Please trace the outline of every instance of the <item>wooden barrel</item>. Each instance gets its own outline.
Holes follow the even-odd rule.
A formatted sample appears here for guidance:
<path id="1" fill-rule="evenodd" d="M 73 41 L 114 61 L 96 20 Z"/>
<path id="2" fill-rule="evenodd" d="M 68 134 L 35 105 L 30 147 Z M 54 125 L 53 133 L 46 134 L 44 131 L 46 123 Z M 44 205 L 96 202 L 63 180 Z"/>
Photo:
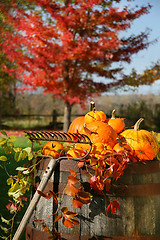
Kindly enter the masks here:
<path id="1" fill-rule="evenodd" d="M 121 240 L 156 240 L 160 239 L 160 174 L 159 161 L 155 160 L 146 162 L 146 164 L 140 163 L 134 163 L 129 165 L 125 171 L 123 176 L 114 184 L 111 190 L 112 194 L 109 196 L 109 200 L 120 198 L 119 202 L 120 206 L 119 210 L 117 210 L 115 216 L 109 213 L 106 217 L 105 208 L 105 199 L 101 196 L 93 196 L 92 203 L 85 205 L 83 205 L 81 209 L 75 209 L 72 205 L 72 198 L 66 195 L 60 196 L 59 200 L 63 206 L 67 206 L 69 210 L 77 212 L 80 223 L 79 225 L 72 228 L 64 227 L 61 221 L 58 221 L 57 226 L 58 231 L 62 233 L 62 236 L 68 240 L 92 240 L 101 239 L 108 240 L 106 239 Z M 52 198 L 49 200 L 41 198 L 26 229 L 26 240 L 43 240 L 47 239 L 49 235 L 45 232 L 44 232 L 42 227 L 33 221 L 35 216 L 39 219 L 43 219 L 52 214 L 56 208 Z M 79 171 L 74 161 L 62 160 L 60 164 L 48 183 L 45 192 L 49 190 L 62 192 L 66 185 L 70 167 L 75 171 Z M 86 174 L 79 174 L 80 178 L 84 185 L 86 185 L 86 187 L 90 177 Z M 53 225 L 53 216 L 46 219 L 46 224 L 52 227 Z M 47 160 L 44 160 L 44 164 L 40 168 L 45 169 L 47 164 Z M 39 170 L 39 176 L 41 176 L 40 172 L 44 170 Z"/>

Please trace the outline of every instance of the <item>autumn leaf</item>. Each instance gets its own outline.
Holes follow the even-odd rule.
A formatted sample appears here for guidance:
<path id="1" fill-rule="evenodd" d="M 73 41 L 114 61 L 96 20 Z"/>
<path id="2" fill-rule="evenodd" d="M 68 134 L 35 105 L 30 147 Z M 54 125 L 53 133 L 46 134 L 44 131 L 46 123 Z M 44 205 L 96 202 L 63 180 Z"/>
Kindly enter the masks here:
<path id="1" fill-rule="evenodd" d="M 49 199 L 53 197 L 54 202 L 57 204 L 58 204 L 57 196 L 53 191 L 49 191 L 47 194 L 39 190 L 37 190 L 38 194 L 39 194 L 43 197 L 47 199 Z"/>
<path id="2" fill-rule="evenodd" d="M 54 222 L 57 222 L 58 221 L 62 218 L 62 214 L 59 214 L 59 215 L 55 217 Z"/>
<path id="3" fill-rule="evenodd" d="M 77 208 L 81 208 L 83 205 L 83 204 L 80 200 L 73 198 L 72 203 L 73 206 Z"/>
<path id="4" fill-rule="evenodd" d="M 80 189 L 73 184 L 69 184 L 69 182 L 66 186 L 65 191 L 66 194 L 70 196 L 75 197 L 76 193 L 77 194 L 79 190 Z"/>
<path id="5" fill-rule="evenodd" d="M 111 211 L 112 214 L 115 214 L 115 212 L 118 208 L 119 210 L 119 205 L 118 200 L 120 199 L 116 199 L 116 200 L 111 201 L 107 208 L 107 212 Z"/>
<path id="6" fill-rule="evenodd" d="M 74 184 L 78 182 L 78 179 L 73 175 L 69 175 L 68 178 L 68 183 L 70 184 Z"/>
<path id="7" fill-rule="evenodd" d="M 98 176 L 92 176 L 90 179 L 90 183 L 91 189 L 93 189 L 96 193 L 101 194 L 102 194 L 102 190 L 104 189 L 104 185 L 103 178 L 102 178 Z"/>
<path id="8" fill-rule="evenodd" d="M 73 223 L 69 220 L 64 217 L 63 218 L 62 222 L 65 227 L 73 228 Z"/>
<path id="9" fill-rule="evenodd" d="M 64 226 L 71 228 L 73 228 L 73 225 L 79 225 L 79 221 L 73 218 L 78 214 L 74 212 L 68 210 L 68 207 L 63 207 L 61 210 L 63 214 L 63 217 L 62 222 Z"/>
<path id="10" fill-rule="evenodd" d="M 48 233 L 50 233 L 50 231 L 46 224 L 44 222 L 42 225 L 43 230 Z"/>

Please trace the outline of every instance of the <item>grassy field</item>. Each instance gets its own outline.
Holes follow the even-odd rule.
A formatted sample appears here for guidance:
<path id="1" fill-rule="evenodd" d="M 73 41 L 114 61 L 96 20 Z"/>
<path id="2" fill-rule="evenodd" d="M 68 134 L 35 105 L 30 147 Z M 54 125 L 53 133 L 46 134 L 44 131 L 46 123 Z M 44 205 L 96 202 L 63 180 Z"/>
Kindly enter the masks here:
<path id="1" fill-rule="evenodd" d="M 7 219 L 11 219 L 11 215 L 7 209 L 6 206 L 8 204 L 9 200 L 9 198 L 7 194 L 8 190 L 11 187 L 7 185 L 6 181 L 9 177 L 8 174 L 11 175 L 13 175 L 17 173 L 17 171 L 15 170 L 18 166 L 22 166 L 25 162 L 26 160 L 18 162 L 18 163 L 15 161 L 13 156 L 9 156 L 10 160 L 10 164 L 6 163 L 4 163 L 5 164 L 5 168 L 0 167 L 0 181 L 1 185 L 0 196 L 0 215 Z M 15 143 L 15 147 L 19 147 L 23 148 L 31 146 L 30 142 L 27 138 L 23 137 L 16 137 L 17 139 Z M 23 215 L 27 207 L 28 203 L 27 201 L 26 205 L 18 215 L 16 221 L 16 222 L 20 222 Z M 2 155 L 4 154 L 4 150 L 0 147 L 0 155 Z M 2 236 L 3 233 L 0 227 L 0 236 Z M 38 144 L 37 146 L 35 145 L 34 149 L 36 150 L 38 148 Z M 3 225 L 0 219 L 0 225 L 1 225 L 5 226 L 4 222 Z M 21 240 L 25 240 L 24 236 L 23 236 Z M 3 166 L 3 163 L 2 161 L 0 164 Z M 28 197 L 29 195 L 31 193 L 28 193 Z M 17 227 L 16 225 L 15 228 Z M 6 167 L 6 171 L 5 169 Z M 1 240 L 1 237 L 0 238 Z"/>

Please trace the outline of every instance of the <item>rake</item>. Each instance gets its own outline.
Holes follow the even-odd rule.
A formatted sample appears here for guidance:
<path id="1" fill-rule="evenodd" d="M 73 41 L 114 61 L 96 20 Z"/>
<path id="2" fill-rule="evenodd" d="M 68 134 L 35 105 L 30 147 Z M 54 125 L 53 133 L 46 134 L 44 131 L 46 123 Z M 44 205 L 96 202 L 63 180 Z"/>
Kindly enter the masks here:
<path id="1" fill-rule="evenodd" d="M 62 156 L 56 159 L 55 159 L 51 156 L 42 155 L 38 155 L 33 153 L 33 146 L 35 141 L 55 141 L 73 143 L 89 144 L 90 146 L 89 150 L 87 151 L 83 157 L 77 158 L 69 157 L 70 160 L 76 160 L 81 161 L 88 156 L 92 148 L 92 143 L 90 139 L 87 135 L 83 134 L 76 133 L 70 134 L 72 133 L 53 131 L 40 131 L 42 132 L 34 131 L 25 131 L 31 142 L 31 150 L 34 156 L 35 157 L 50 158 L 49 164 L 48 165 L 44 173 L 43 174 L 41 181 L 37 189 L 37 190 L 42 191 L 43 191 L 46 186 L 48 181 L 55 170 L 55 169 L 57 165 L 62 159 L 66 159 L 67 161 L 68 157 L 66 156 Z M 38 193 L 38 191 L 36 191 L 18 227 L 12 240 L 19 240 L 21 237 L 32 214 L 41 196 Z"/>

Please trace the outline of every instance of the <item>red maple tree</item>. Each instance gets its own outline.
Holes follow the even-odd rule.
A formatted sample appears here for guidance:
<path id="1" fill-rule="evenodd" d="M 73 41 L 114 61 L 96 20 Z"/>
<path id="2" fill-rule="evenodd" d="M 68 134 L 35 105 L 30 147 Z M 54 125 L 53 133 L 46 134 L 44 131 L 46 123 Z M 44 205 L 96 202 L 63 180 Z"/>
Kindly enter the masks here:
<path id="1" fill-rule="evenodd" d="M 54 97 L 62 98 L 65 104 L 64 121 L 64 130 L 67 130 L 70 122 L 71 109 L 74 104 L 78 104 L 85 105 L 86 99 L 102 92 L 106 92 L 110 88 L 115 85 L 125 84 L 122 79 L 118 78 L 118 74 L 123 70 L 115 63 L 122 62 L 131 62 L 131 56 L 148 46 L 148 33 L 144 32 L 137 35 L 132 35 L 128 37 L 120 37 L 120 33 L 130 28 L 133 21 L 143 15 L 149 13 L 150 5 L 140 7 L 136 9 L 131 9 L 126 6 L 119 8 L 117 7 L 121 0 L 65 0 L 61 1 L 43 0 L 35 0 L 33 5 L 33 0 L 27 0 L 31 5 L 30 7 L 15 0 L 10 0 L 9 10 L 3 2 L 0 5 L 0 9 L 5 15 L 4 21 L 15 29 L 13 33 L 5 31 L 3 38 L 5 40 L 0 43 L 4 52 L 10 61 L 15 63 L 18 67 L 16 70 L 16 75 L 17 79 L 22 79 L 23 85 L 29 87 L 29 89 L 34 89 L 41 87 L 47 92 L 52 93 Z M 94 75 L 100 77 L 104 77 L 107 81 L 97 81 Z M 10 69 L 6 70 L 12 74 Z"/>

